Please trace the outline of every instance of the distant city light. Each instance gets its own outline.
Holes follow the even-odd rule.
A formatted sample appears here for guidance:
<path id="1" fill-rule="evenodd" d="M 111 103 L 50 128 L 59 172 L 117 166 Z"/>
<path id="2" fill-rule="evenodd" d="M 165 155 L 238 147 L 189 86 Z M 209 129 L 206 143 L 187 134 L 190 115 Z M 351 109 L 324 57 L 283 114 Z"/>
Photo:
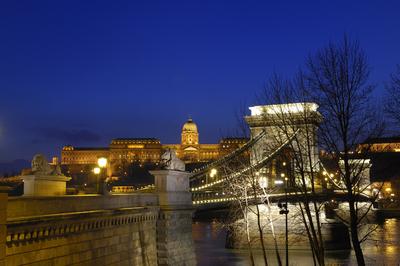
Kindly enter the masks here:
<path id="1" fill-rule="evenodd" d="M 268 181 L 267 177 L 264 176 L 259 178 L 259 183 L 260 187 L 265 189 L 266 188 L 268 187 Z"/>
<path id="2" fill-rule="evenodd" d="M 273 183 L 278 184 L 282 184 L 285 182 L 282 180 L 275 180 L 275 182 Z"/>
<path id="3" fill-rule="evenodd" d="M 211 168 L 210 177 L 212 177 L 216 176 L 217 172 L 217 171 L 214 167 L 212 170 Z"/>

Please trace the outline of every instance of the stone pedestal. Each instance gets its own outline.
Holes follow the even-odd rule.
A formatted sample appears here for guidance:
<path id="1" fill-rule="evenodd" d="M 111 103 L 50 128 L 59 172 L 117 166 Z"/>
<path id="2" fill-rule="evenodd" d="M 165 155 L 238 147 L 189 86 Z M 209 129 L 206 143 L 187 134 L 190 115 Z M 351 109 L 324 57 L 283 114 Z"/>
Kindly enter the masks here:
<path id="1" fill-rule="evenodd" d="M 156 171 L 151 171 L 151 173 L 155 178 L 155 183 L 156 191 L 159 196 L 159 204 L 162 206 L 170 206 L 174 205 L 181 206 L 185 206 L 192 207 L 192 202 L 189 184 L 189 174 L 188 172 L 172 170 L 158 170 Z"/>
<path id="2" fill-rule="evenodd" d="M 22 177 L 24 184 L 24 196 L 43 196 L 66 195 L 66 182 L 71 179 L 70 177 L 55 175 L 38 175 L 40 176 L 32 175 L 27 175 Z"/>
<path id="3" fill-rule="evenodd" d="M 155 177 L 156 190 L 159 197 L 160 212 L 157 224 L 157 247 L 158 265 L 172 265 L 176 266 L 183 265 L 196 265 L 196 260 L 192 235 L 192 215 L 193 211 L 191 195 L 189 188 L 189 173 L 183 171 L 169 170 L 150 171 Z"/>

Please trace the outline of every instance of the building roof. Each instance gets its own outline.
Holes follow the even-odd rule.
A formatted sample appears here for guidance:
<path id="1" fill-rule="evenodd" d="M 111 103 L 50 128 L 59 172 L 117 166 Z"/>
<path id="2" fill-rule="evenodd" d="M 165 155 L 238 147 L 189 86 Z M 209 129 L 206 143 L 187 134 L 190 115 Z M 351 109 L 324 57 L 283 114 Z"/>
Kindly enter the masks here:
<path id="1" fill-rule="evenodd" d="M 116 139 L 112 139 L 111 144 L 146 144 L 153 143 L 160 144 L 160 140 L 156 138 L 114 138 Z"/>
<path id="2" fill-rule="evenodd" d="M 371 144 L 388 143 L 400 143 L 400 136 L 393 136 L 389 137 L 384 137 L 374 138 L 370 138 L 363 142 L 363 144 Z"/>
<path id="3" fill-rule="evenodd" d="M 194 132 L 198 133 L 198 129 L 196 123 L 195 124 L 191 118 L 190 117 L 184 125 L 183 124 L 182 131 L 187 131 Z"/>
<path id="4" fill-rule="evenodd" d="M 78 151 L 89 150 L 103 150 L 105 151 L 110 149 L 107 147 L 72 147 L 72 150 Z"/>
<path id="5" fill-rule="evenodd" d="M 118 141 L 159 141 L 159 139 L 155 138 L 115 138 L 111 140 L 115 141 L 113 140 Z"/>

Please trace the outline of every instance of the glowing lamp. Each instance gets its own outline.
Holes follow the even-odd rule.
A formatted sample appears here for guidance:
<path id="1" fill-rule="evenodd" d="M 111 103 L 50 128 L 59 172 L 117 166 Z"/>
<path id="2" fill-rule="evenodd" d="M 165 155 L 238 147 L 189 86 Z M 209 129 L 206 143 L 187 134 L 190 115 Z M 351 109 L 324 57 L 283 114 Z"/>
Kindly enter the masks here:
<path id="1" fill-rule="evenodd" d="M 210 177 L 214 177 L 217 173 L 217 171 L 215 168 L 211 169 L 210 176 Z"/>
<path id="2" fill-rule="evenodd" d="M 99 167 L 95 167 L 93 170 L 94 174 L 99 174 L 101 170 Z"/>
<path id="3" fill-rule="evenodd" d="M 107 158 L 103 157 L 99 157 L 97 162 L 99 167 L 101 168 L 105 168 L 107 164 Z"/>

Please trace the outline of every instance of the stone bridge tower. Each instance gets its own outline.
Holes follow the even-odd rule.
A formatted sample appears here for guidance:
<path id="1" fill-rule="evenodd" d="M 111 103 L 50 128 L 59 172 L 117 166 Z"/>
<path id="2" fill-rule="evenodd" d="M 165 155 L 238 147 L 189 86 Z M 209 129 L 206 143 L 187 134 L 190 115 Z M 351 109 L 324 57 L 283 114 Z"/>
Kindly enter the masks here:
<path id="1" fill-rule="evenodd" d="M 306 103 L 294 103 L 267 105 L 249 107 L 251 114 L 245 118 L 250 128 L 251 134 L 251 138 L 258 136 L 263 130 L 266 132 L 265 136 L 254 145 L 251 151 L 251 162 L 253 164 L 272 153 L 280 146 L 288 142 L 291 136 L 296 135 L 292 142 L 280 153 L 287 155 L 274 157 L 269 166 L 260 169 L 259 174 L 264 175 L 267 179 L 268 186 L 273 186 L 282 184 L 289 179 L 289 182 L 294 182 L 292 177 L 290 181 L 290 176 L 294 166 L 289 154 L 293 152 L 298 152 L 306 157 L 309 151 L 311 155 L 311 163 L 308 158 L 304 158 L 306 163 L 305 168 L 311 169 L 311 166 L 318 168 L 318 163 L 317 128 L 322 119 L 321 115 L 317 110 L 319 106 L 315 103 Z"/>

